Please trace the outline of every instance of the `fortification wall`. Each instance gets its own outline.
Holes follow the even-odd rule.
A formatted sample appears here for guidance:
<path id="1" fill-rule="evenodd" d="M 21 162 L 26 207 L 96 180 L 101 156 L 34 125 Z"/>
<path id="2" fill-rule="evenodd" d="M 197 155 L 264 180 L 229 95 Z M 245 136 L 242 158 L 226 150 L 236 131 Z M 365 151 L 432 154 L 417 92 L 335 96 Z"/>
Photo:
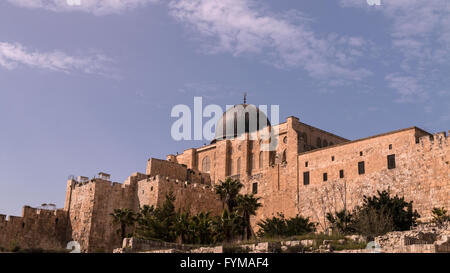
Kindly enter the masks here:
<path id="1" fill-rule="evenodd" d="M 5 215 L 0 215 L 0 246 L 8 250 L 13 246 L 17 246 L 21 249 L 37 249 L 58 250 L 65 249 L 67 242 L 66 238 L 67 214 L 64 210 L 48 210 L 32 208 L 28 206 L 24 206 L 22 212 L 22 217 L 10 216 L 8 221 Z"/>
<path id="2" fill-rule="evenodd" d="M 203 173 L 197 170 L 190 169 L 185 166 L 169 161 L 152 158 L 147 162 L 147 167 L 146 174 L 149 176 L 153 176 L 160 175 L 164 177 L 168 177 L 172 179 L 176 179 L 184 181 L 188 181 L 192 183 L 195 183 L 211 185 L 211 179 L 209 173 Z"/>
<path id="3" fill-rule="evenodd" d="M 443 133 L 430 136 L 416 128 L 382 136 L 307 154 L 299 155 L 299 176 L 303 183 L 303 172 L 310 171 L 310 185 L 299 184 L 299 211 L 302 215 L 309 216 L 321 224 L 321 228 L 327 228 L 325 217 L 326 213 L 343 209 L 345 204 L 347 209 L 351 209 L 360 204 L 364 195 L 369 196 L 375 195 L 377 191 L 388 190 L 394 195 L 404 196 L 407 201 L 413 201 L 413 208 L 417 209 L 423 219 L 430 219 L 432 207 L 441 207 L 450 208 L 450 173 L 449 169 L 450 151 L 448 137 Z M 395 154 L 395 168 L 388 168 L 387 156 Z M 365 169 L 363 174 L 359 174 L 358 167 L 358 162 L 364 162 Z M 344 178 L 339 177 L 340 170 L 344 170 Z M 327 173 L 328 179 L 324 182 L 324 173 Z M 304 166 L 308 161 L 308 167 Z"/>
<path id="4" fill-rule="evenodd" d="M 189 211 L 193 214 L 210 211 L 214 215 L 219 215 L 223 209 L 223 204 L 218 196 L 215 192 L 214 188 L 208 185 L 187 182 L 158 175 L 157 176 L 142 180 L 137 183 L 137 197 L 140 207 L 146 205 L 161 206 L 166 199 L 166 195 L 172 192 L 176 199 L 174 204 L 176 210 Z"/>

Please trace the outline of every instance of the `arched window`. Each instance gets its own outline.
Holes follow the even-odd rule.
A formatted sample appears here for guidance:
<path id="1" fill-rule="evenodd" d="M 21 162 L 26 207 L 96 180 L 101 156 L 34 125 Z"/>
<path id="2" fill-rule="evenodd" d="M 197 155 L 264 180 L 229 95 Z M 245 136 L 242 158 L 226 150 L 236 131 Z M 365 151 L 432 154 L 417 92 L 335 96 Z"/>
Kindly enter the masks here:
<path id="1" fill-rule="evenodd" d="M 275 163 L 275 153 L 274 151 L 270 151 L 269 154 L 269 165 L 274 165 Z"/>
<path id="2" fill-rule="evenodd" d="M 255 165 L 255 160 L 254 155 L 252 152 L 249 157 L 249 170 L 252 171 L 250 170 L 254 169 Z"/>
<path id="3" fill-rule="evenodd" d="M 307 137 L 306 133 L 303 133 L 302 136 L 305 143 L 307 143 Z"/>
<path id="4" fill-rule="evenodd" d="M 286 144 L 287 144 L 287 137 L 286 135 L 283 139 L 283 143 Z"/>
<path id="5" fill-rule="evenodd" d="M 317 148 L 321 148 L 322 146 L 322 141 L 320 137 L 318 137 L 316 141 Z"/>
<path id="6" fill-rule="evenodd" d="M 202 166 L 202 171 L 206 173 L 209 173 L 210 171 L 210 160 L 208 156 L 207 155 L 204 159 L 203 157 Z"/>
<path id="7" fill-rule="evenodd" d="M 239 158 L 238 157 L 236 164 L 236 174 L 240 174 L 241 159 Z"/>
<path id="8" fill-rule="evenodd" d="M 260 152 L 259 155 L 259 169 L 262 169 L 263 167 L 263 152 Z"/>
<path id="9" fill-rule="evenodd" d="M 323 140 L 323 147 L 327 147 L 328 145 L 328 141 L 327 140 Z"/>
<path id="10" fill-rule="evenodd" d="M 282 153 L 282 158 L 281 159 L 282 163 L 286 163 L 286 151 L 285 149 Z"/>

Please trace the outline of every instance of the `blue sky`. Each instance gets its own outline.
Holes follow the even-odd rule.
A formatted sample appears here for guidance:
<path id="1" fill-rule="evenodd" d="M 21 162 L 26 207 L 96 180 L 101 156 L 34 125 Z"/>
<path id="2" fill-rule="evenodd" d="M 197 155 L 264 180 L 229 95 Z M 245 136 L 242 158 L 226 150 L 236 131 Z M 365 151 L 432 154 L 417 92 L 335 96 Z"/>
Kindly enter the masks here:
<path id="1" fill-rule="evenodd" d="M 247 91 L 249 102 L 256 105 L 279 104 L 281 121 L 294 114 L 302 121 L 350 139 L 355 139 L 415 125 L 433 132 L 450 130 L 450 2 L 446 0 L 381 0 L 381 6 L 369 6 L 365 0 L 318 1 L 314 0 L 291 1 L 285 0 L 256 1 L 247 0 L 81 0 L 81 6 L 68 5 L 67 0 L 7 0 L 0 3 L 0 213 L 19 215 L 23 205 L 38 206 L 42 203 L 56 203 L 59 208 L 63 206 L 67 176 L 72 175 L 94 176 L 99 170 L 111 173 L 114 181 L 121 182 L 134 171 L 144 172 L 148 157 L 164 158 L 168 154 L 199 145 L 206 141 L 174 141 L 170 134 L 170 128 L 175 119 L 170 117 L 172 107 L 177 104 L 193 105 L 193 96 L 203 96 L 204 104 L 236 104 L 242 102 L 242 93 Z"/>

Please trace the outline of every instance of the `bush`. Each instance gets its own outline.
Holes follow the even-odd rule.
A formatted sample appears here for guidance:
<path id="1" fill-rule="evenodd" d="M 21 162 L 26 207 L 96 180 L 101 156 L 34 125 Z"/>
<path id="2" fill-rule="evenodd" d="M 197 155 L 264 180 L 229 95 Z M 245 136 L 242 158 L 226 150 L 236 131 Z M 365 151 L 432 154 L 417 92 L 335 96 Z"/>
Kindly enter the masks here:
<path id="1" fill-rule="evenodd" d="M 355 220 L 352 224 L 352 228 L 358 233 L 364 236 L 369 240 L 373 240 L 375 237 L 383 235 L 389 232 L 394 230 L 394 225 L 392 217 L 389 212 L 383 209 L 377 209 L 369 207 L 362 210 L 358 211 L 356 215 Z"/>
<path id="2" fill-rule="evenodd" d="M 326 217 L 329 222 L 330 222 L 333 233 L 344 234 L 350 234 L 355 232 L 355 231 L 352 225 L 353 218 L 353 214 L 351 212 L 344 210 L 342 210 L 333 215 L 331 213 L 327 213 Z"/>
<path id="3" fill-rule="evenodd" d="M 450 217 L 447 213 L 447 210 L 443 207 L 441 208 L 433 208 L 432 212 L 433 222 L 439 225 L 442 225 L 447 222 L 450 221 Z"/>
<path id="4" fill-rule="evenodd" d="M 274 217 L 263 220 L 258 223 L 259 228 L 261 229 L 257 232 L 259 237 L 266 237 L 270 238 L 277 237 L 285 237 L 298 235 L 302 235 L 316 231 L 316 224 L 310 221 L 309 217 L 305 218 L 298 215 L 292 218 L 286 219 L 283 214 L 279 214 L 279 217 Z"/>
<path id="5" fill-rule="evenodd" d="M 389 191 L 378 191 L 378 195 L 370 197 L 364 196 L 363 203 L 361 206 L 355 208 L 353 212 L 340 211 L 333 215 L 329 213 L 326 216 L 331 225 L 334 232 L 340 234 L 346 234 L 357 233 L 362 235 L 369 239 L 379 236 L 391 231 L 401 231 L 408 230 L 417 224 L 417 220 L 420 216 L 417 211 L 413 211 L 412 202 L 406 202 L 403 197 L 395 196 L 391 197 Z"/>
<path id="6" fill-rule="evenodd" d="M 397 195 L 392 198 L 390 197 L 390 193 L 387 191 L 378 192 L 378 196 L 368 197 L 364 195 L 363 205 L 357 208 L 357 212 L 360 216 L 365 217 L 382 217 L 382 214 L 384 214 L 383 218 L 387 218 L 391 217 L 392 221 L 392 230 L 396 231 L 400 231 L 409 230 L 413 226 L 417 225 L 417 220 L 420 216 L 417 211 L 413 211 L 412 201 L 408 203 L 404 199 L 404 197 L 398 197 Z"/>

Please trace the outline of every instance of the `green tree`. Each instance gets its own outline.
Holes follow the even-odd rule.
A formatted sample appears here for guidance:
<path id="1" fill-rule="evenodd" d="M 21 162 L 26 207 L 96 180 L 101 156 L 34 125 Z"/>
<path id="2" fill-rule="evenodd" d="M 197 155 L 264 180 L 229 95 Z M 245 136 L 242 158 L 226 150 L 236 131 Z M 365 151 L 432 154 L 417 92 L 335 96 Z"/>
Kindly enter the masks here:
<path id="1" fill-rule="evenodd" d="M 230 242 L 237 236 L 242 233 L 244 226 L 242 217 L 235 212 L 230 212 L 225 208 L 221 216 L 217 216 L 214 225 L 214 237 L 215 235 L 214 242 L 221 242 L 223 241 Z"/>
<path id="2" fill-rule="evenodd" d="M 219 181 L 220 183 L 219 184 L 215 186 L 216 193 L 220 196 L 221 200 L 227 205 L 228 211 L 233 211 L 237 204 L 237 197 L 243 185 L 239 180 L 235 180 L 229 177 L 224 181 Z"/>
<path id="3" fill-rule="evenodd" d="M 115 208 L 114 213 L 109 214 L 113 217 L 113 223 L 116 225 L 120 225 L 120 227 L 117 231 L 117 232 L 120 236 L 122 240 L 127 236 L 126 232 L 128 227 L 134 225 L 134 224 L 136 220 L 136 214 L 131 210 L 127 208 L 123 208 L 125 209 L 116 209 Z"/>
<path id="4" fill-rule="evenodd" d="M 368 211 L 364 214 L 364 210 L 374 210 L 379 212 L 376 214 L 384 214 L 392 218 L 393 230 L 397 231 L 401 231 L 408 230 L 417 223 L 417 220 L 420 216 L 415 209 L 413 211 L 413 202 L 406 202 L 403 197 L 396 196 L 391 197 L 389 192 L 384 190 L 383 192 L 378 191 L 378 196 L 374 196 L 370 197 L 364 196 L 363 203 L 361 207 L 357 207 L 356 210 L 358 211 L 359 215 L 368 215 L 373 212 Z"/>
<path id="5" fill-rule="evenodd" d="M 201 212 L 192 217 L 190 224 L 190 233 L 191 237 L 190 242 L 197 244 L 211 244 L 213 241 L 213 220 L 209 212 L 205 213 L 206 212 Z"/>
<path id="6" fill-rule="evenodd" d="M 189 212 L 178 212 L 176 216 L 174 224 L 174 231 L 178 238 L 178 242 L 182 244 L 186 242 L 188 233 L 189 233 L 190 222 L 191 220 Z"/>
<path id="7" fill-rule="evenodd" d="M 174 228 L 177 216 L 174 204 L 175 198 L 172 192 L 166 195 L 166 199 L 161 207 L 154 208 L 153 206 L 143 206 L 140 211 L 138 218 L 138 225 L 136 231 L 138 237 L 146 239 L 158 239 L 163 240 L 169 242 L 174 242 L 177 236 Z"/>
<path id="8" fill-rule="evenodd" d="M 238 212 L 242 216 L 244 223 L 243 222 L 244 226 L 243 240 L 247 239 L 247 240 L 252 237 L 254 233 L 252 227 L 251 228 L 250 218 L 252 215 L 256 215 L 256 211 L 262 206 L 259 202 L 260 198 L 256 197 L 252 194 L 249 195 L 247 194 L 243 195 L 238 195 L 236 200 L 237 206 L 236 208 Z"/>

